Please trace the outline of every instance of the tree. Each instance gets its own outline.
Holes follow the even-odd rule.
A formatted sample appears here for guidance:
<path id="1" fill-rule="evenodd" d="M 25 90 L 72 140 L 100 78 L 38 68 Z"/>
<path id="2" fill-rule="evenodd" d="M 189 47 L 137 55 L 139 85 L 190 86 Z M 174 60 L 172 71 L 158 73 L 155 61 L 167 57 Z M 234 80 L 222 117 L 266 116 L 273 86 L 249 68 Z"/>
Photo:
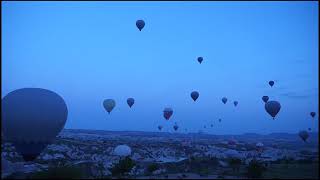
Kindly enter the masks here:
<path id="1" fill-rule="evenodd" d="M 241 163 L 241 159 L 237 158 L 231 158 L 230 160 L 229 158 L 229 163 L 232 168 L 233 171 L 235 172 L 239 172 L 240 166 L 242 162 Z"/>
<path id="2" fill-rule="evenodd" d="M 150 174 L 151 173 L 157 170 L 158 168 L 159 170 L 159 165 L 155 163 L 150 164 L 147 168 L 147 170 Z"/>
<path id="3" fill-rule="evenodd" d="M 261 178 L 263 173 L 264 170 L 265 172 L 265 169 L 263 165 L 258 161 L 254 159 L 255 160 L 251 160 L 247 168 L 247 177 L 250 178 Z"/>
<path id="4" fill-rule="evenodd" d="M 129 157 L 127 157 L 125 158 L 120 160 L 119 163 L 118 163 L 112 167 L 111 171 L 113 176 L 121 176 L 125 174 L 126 173 L 130 172 L 130 171 L 135 165 L 134 161 Z"/>
<path id="5" fill-rule="evenodd" d="M 63 167 L 53 167 L 48 169 L 48 170 L 37 172 L 33 174 L 32 174 L 30 178 L 35 179 L 49 179 L 47 178 L 54 179 L 77 179 L 84 178 L 84 174 L 80 167 L 71 167 L 65 166 Z"/>

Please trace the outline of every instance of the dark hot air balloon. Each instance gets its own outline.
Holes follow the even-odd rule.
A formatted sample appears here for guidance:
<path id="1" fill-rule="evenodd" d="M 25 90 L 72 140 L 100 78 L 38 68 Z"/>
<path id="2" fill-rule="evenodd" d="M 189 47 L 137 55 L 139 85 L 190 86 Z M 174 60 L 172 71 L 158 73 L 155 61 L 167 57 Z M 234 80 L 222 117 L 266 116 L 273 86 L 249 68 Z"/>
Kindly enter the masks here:
<path id="1" fill-rule="evenodd" d="M 227 99 L 228 98 L 224 97 L 223 96 L 222 101 L 225 105 L 227 101 Z"/>
<path id="2" fill-rule="evenodd" d="M 127 101 L 127 103 L 129 106 L 131 108 L 135 101 L 134 98 L 128 98 Z"/>
<path id="3" fill-rule="evenodd" d="M 160 125 L 159 124 L 158 128 L 161 132 L 162 129 L 162 126 Z"/>
<path id="4" fill-rule="evenodd" d="M 198 57 L 197 59 L 200 64 L 202 63 L 203 59 L 203 57 Z"/>
<path id="5" fill-rule="evenodd" d="M 113 109 L 115 107 L 116 103 L 113 99 L 106 99 L 105 101 L 104 99 L 103 105 L 106 111 L 110 114 L 110 113 Z"/>
<path id="6" fill-rule="evenodd" d="M 17 152 L 21 154 L 25 161 L 33 161 L 44 149 L 49 144 L 51 144 L 58 134 L 63 128 L 67 120 L 68 110 L 65 102 L 61 96 L 52 91 L 39 88 L 23 88 L 11 92 L 2 99 L 2 129 L 6 142 L 11 142 L 16 147 Z"/>
<path id="7" fill-rule="evenodd" d="M 278 113 L 280 111 L 281 107 L 280 103 L 277 101 L 267 101 L 269 102 L 265 103 L 265 109 L 273 118 L 274 120 L 275 118 L 275 117 Z"/>
<path id="8" fill-rule="evenodd" d="M 169 119 L 172 115 L 173 114 L 173 110 L 170 108 L 165 108 L 163 112 L 163 115 L 166 120 L 170 120 Z"/>
<path id="9" fill-rule="evenodd" d="M 234 101 L 234 106 L 237 106 L 238 105 L 238 101 Z"/>
<path id="10" fill-rule="evenodd" d="M 269 97 L 267 96 L 263 96 L 262 99 L 265 103 L 267 103 L 269 99 Z"/>
<path id="11" fill-rule="evenodd" d="M 176 123 L 173 127 L 175 131 L 177 131 L 179 127 L 178 126 Z"/>
<path id="12" fill-rule="evenodd" d="M 312 117 L 313 119 L 315 117 L 316 113 L 314 112 L 310 112 L 310 114 Z"/>
<path id="13" fill-rule="evenodd" d="M 193 91 L 191 94 L 191 98 L 195 101 L 198 99 L 199 95 L 200 94 L 196 91 Z"/>
<path id="14" fill-rule="evenodd" d="M 140 32 L 144 27 L 145 25 L 145 22 L 142 20 L 137 20 L 136 23 L 136 25 Z"/>
<path id="15" fill-rule="evenodd" d="M 272 87 L 274 85 L 274 81 L 269 81 L 269 85 Z"/>
<path id="16" fill-rule="evenodd" d="M 280 111 L 281 107 L 280 103 L 277 101 L 269 101 L 265 104 L 264 108 L 266 109 L 267 113 L 269 113 L 272 118 L 274 119 L 278 113 Z"/>

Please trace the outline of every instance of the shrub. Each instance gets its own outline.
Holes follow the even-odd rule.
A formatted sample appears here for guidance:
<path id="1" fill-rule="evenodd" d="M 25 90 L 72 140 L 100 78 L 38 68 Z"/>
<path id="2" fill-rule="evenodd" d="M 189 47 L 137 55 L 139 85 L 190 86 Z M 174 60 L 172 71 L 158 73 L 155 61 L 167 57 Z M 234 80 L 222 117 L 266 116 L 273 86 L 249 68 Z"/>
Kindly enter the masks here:
<path id="1" fill-rule="evenodd" d="M 135 164 L 133 160 L 129 157 L 127 157 L 119 161 L 119 163 L 113 166 L 111 170 L 113 176 L 119 176 L 123 175 L 128 172 L 133 168 Z"/>
<path id="2" fill-rule="evenodd" d="M 259 162 L 257 160 L 253 160 L 248 164 L 247 171 L 247 177 L 250 178 L 261 178 L 264 170 L 265 170 L 264 166 Z"/>
<path id="3" fill-rule="evenodd" d="M 159 169 L 159 165 L 155 163 L 150 164 L 147 168 L 147 171 L 150 173 L 154 172 L 155 170 Z"/>
<path id="4" fill-rule="evenodd" d="M 84 174 L 82 172 L 80 168 L 76 167 L 55 167 L 51 168 L 47 169 L 49 170 L 37 172 L 31 175 L 31 179 L 76 179 L 83 178 Z"/>
<path id="5" fill-rule="evenodd" d="M 229 158 L 229 163 L 232 168 L 233 171 L 239 171 L 240 166 L 242 162 L 241 163 L 241 159 L 237 158 L 231 158 L 230 160 Z"/>
<path id="6" fill-rule="evenodd" d="M 201 168 L 199 172 L 199 175 L 202 176 L 208 176 L 209 174 L 209 169 L 204 167 L 205 168 Z"/>

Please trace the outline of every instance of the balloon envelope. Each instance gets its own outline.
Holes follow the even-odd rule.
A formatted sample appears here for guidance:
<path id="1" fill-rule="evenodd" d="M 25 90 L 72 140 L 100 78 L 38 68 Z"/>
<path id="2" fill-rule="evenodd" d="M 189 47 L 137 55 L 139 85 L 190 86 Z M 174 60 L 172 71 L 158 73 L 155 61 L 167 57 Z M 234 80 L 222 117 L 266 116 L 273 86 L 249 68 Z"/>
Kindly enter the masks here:
<path id="1" fill-rule="evenodd" d="M 170 120 L 169 119 L 172 115 L 173 114 L 173 110 L 170 108 L 165 108 L 163 112 L 163 115 L 166 120 Z"/>
<path id="2" fill-rule="evenodd" d="M 131 154 L 131 148 L 129 146 L 125 145 L 118 145 L 114 150 L 114 155 L 121 156 L 121 157 L 130 156 Z"/>
<path id="3" fill-rule="evenodd" d="M 173 127 L 176 132 L 178 129 L 178 125 L 175 124 Z"/>
<path id="4" fill-rule="evenodd" d="M 315 112 L 310 112 L 310 115 L 314 118 L 316 114 Z"/>
<path id="5" fill-rule="evenodd" d="M 106 111 L 110 114 L 110 113 L 113 109 L 115 107 L 116 103 L 113 99 L 106 99 L 105 101 L 104 99 L 103 105 Z"/>
<path id="6" fill-rule="evenodd" d="M 27 161 L 33 161 L 42 151 L 47 145 L 51 143 L 63 128 L 67 120 L 68 110 L 65 102 L 61 96 L 52 91 L 39 88 L 23 88 L 11 92 L 2 99 L 2 128 L 6 141 L 13 143 L 16 149 L 23 157 Z"/>
<path id="7" fill-rule="evenodd" d="M 281 106 L 279 102 L 275 101 L 267 101 L 269 102 L 265 103 L 265 109 L 273 118 L 274 119 L 276 115 L 277 115 L 281 108 Z"/>
<path id="8" fill-rule="evenodd" d="M 269 85 L 272 87 L 274 85 L 274 81 L 269 81 Z"/>
<path id="9" fill-rule="evenodd" d="M 228 98 L 224 97 L 223 96 L 222 101 L 225 105 L 227 101 L 227 99 Z"/>
<path id="10" fill-rule="evenodd" d="M 203 57 L 198 57 L 197 59 L 200 64 L 202 63 L 203 59 Z"/>
<path id="11" fill-rule="evenodd" d="M 127 101 L 127 103 L 129 106 L 131 108 L 135 101 L 134 98 L 128 98 Z"/>
<path id="12" fill-rule="evenodd" d="M 136 25 L 140 32 L 144 27 L 145 25 L 145 22 L 142 20 L 137 20 L 136 23 Z"/>
<path id="13" fill-rule="evenodd" d="M 158 128 L 161 132 L 162 129 L 162 126 L 160 125 L 159 124 Z"/>
<path id="14" fill-rule="evenodd" d="M 237 106 L 238 105 L 238 101 L 234 101 L 234 106 Z"/>
<path id="15" fill-rule="evenodd" d="M 191 98 L 195 101 L 198 99 L 199 95 L 200 94 L 196 91 L 193 91 L 191 94 Z"/>
<path id="16" fill-rule="evenodd" d="M 267 103 L 269 99 L 269 97 L 267 96 L 263 96 L 262 99 L 265 103 Z"/>
<path id="17" fill-rule="evenodd" d="M 299 134 L 300 137 L 305 143 L 307 139 L 308 139 L 309 135 L 307 131 L 300 131 Z"/>
<path id="18" fill-rule="evenodd" d="M 263 150 L 264 144 L 260 142 L 259 141 L 256 145 L 256 150 L 261 153 Z"/>
<path id="19" fill-rule="evenodd" d="M 256 144 L 256 147 L 263 147 L 264 146 L 263 143 L 259 142 Z"/>

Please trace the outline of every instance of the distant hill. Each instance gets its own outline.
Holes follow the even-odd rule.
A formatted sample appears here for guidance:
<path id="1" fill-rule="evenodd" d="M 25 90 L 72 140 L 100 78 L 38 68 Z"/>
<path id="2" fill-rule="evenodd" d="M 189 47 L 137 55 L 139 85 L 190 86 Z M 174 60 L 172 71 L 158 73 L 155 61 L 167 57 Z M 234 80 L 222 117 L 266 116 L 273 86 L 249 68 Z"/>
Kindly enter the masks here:
<path id="1" fill-rule="evenodd" d="M 98 130 L 76 129 L 63 129 L 62 133 L 66 132 L 75 133 L 97 134 L 104 135 L 117 135 L 121 136 L 150 137 L 187 137 L 194 136 L 204 138 L 227 138 L 225 139 L 233 138 L 241 140 L 242 139 L 248 140 L 252 140 L 256 141 L 260 139 L 282 139 L 295 140 L 299 140 L 299 137 L 297 133 L 295 134 L 291 133 L 274 133 L 263 135 L 264 134 L 250 133 L 246 133 L 238 135 L 215 135 L 211 134 L 195 133 L 177 133 L 159 132 L 155 132 L 133 131 L 114 131 Z M 318 141 L 318 133 L 314 132 L 310 132 L 312 133 L 309 133 L 310 137 L 313 141 Z"/>

